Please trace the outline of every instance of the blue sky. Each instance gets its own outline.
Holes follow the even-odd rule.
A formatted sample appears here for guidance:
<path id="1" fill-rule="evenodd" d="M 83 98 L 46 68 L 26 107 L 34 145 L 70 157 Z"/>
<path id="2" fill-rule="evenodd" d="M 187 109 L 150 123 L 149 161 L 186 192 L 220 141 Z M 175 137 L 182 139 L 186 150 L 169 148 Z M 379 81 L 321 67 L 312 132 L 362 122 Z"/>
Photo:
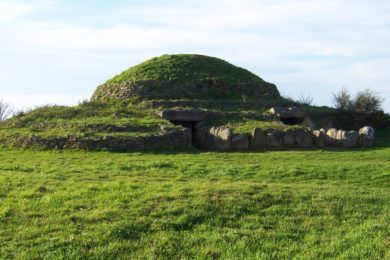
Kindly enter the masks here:
<path id="1" fill-rule="evenodd" d="M 390 2 L 379 0 L 249 0 L 235 1 L 229 0 L 203 1 L 199 0 L 177 1 L 82 1 L 68 0 L 0 1 L 0 98 L 17 108 L 29 107 L 51 103 L 62 104 L 75 104 L 80 100 L 90 97 L 96 86 L 127 68 L 154 56 L 170 53 L 197 53 L 219 57 L 250 70 L 264 79 L 277 85 L 281 93 L 297 99 L 302 95 L 312 96 L 318 105 L 331 105 L 332 93 L 346 87 L 353 93 L 369 88 L 378 92 L 386 99 L 384 109 L 390 113 Z"/>

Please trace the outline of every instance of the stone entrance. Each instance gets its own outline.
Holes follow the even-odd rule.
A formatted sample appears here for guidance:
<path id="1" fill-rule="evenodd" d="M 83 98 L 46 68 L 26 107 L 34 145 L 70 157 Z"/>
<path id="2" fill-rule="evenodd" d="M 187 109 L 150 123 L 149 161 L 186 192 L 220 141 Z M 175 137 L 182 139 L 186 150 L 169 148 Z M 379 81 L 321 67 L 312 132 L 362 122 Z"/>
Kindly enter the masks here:
<path id="1" fill-rule="evenodd" d="M 158 115 L 162 118 L 167 120 L 176 125 L 180 125 L 191 130 L 192 139 L 193 144 L 196 139 L 197 124 L 203 120 L 205 119 L 207 112 L 203 110 L 194 108 L 192 109 L 168 109 L 160 111 L 158 111 Z"/>

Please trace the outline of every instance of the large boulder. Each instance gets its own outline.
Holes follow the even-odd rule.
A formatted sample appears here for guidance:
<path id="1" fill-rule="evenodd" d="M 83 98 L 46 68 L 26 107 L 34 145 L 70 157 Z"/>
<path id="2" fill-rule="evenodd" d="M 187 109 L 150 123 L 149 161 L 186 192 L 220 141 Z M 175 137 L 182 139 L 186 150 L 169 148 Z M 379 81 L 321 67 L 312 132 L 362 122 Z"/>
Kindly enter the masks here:
<path id="1" fill-rule="evenodd" d="M 247 134 L 239 134 L 241 135 L 234 136 L 232 140 L 232 148 L 235 150 L 248 150 L 249 144 L 249 138 Z"/>
<path id="2" fill-rule="evenodd" d="M 358 143 L 359 135 L 357 131 L 346 131 L 344 132 L 343 141 L 343 147 L 347 148 L 351 148 L 356 147 Z"/>
<path id="3" fill-rule="evenodd" d="M 298 131 L 296 135 L 295 134 L 295 139 L 298 146 L 298 147 L 303 148 L 308 148 L 312 146 L 312 137 L 310 132 L 302 130 L 303 131 Z"/>
<path id="4" fill-rule="evenodd" d="M 271 132 L 267 133 L 266 138 L 267 147 L 271 149 L 282 149 L 283 147 L 283 141 L 284 136 L 283 132 L 279 131 L 273 131 L 275 132 Z"/>
<path id="5" fill-rule="evenodd" d="M 341 146 L 343 143 L 344 138 L 345 134 L 345 131 L 343 130 L 338 130 L 336 134 L 336 146 Z"/>
<path id="6" fill-rule="evenodd" d="M 265 132 L 258 128 L 254 128 L 250 137 L 250 141 L 249 146 L 250 149 L 257 150 L 265 149 L 266 145 L 266 137 Z"/>
<path id="7" fill-rule="evenodd" d="M 320 130 L 314 130 L 312 133 L 313 140 L 313 144 L 319 147 L 323 147 L 325 144 L 325 138 L 326 134 L 325 129 L 321 128 Z"/>
<path id="8" fill-rule="evenodd" d="M 194 109 L 184 109 L 186 110 L 180 109 L 167 109 L 160 111 L 156 113 L 162 118 L 171 121 L 176 122 L 174 121 L 181 122 L 195 122 L 202 121 L 206 116 L 207 112 L 203 110 L 192 108 Z"/>
<path id="9" fill-rule="evenodd" d="M 337 146 L 337 129 L 333 128 L 332 128 L 328 130 L 325 137 L 325 145 L 330 146 Z"/>
<path id="10" fill-rule="evenodd" d="M 214 148 L 218 150 L 230 150 L 231 148 L 233 133 L 232 129 L 227 127 L 212 127 L 210 131 L 211 136 L 212 134 Z"/>
<path id="11" fill-rule="evenodd" d="M 295 147 L 296 142 L 295 141 L 296 132 L 294 131 L 287 131 L 284 133 L 283 142 L 285 147 Z"/>
<path id="12" fill-rule="evenodd" d="M 196 130 L 195 141 L 196 145 L 201 148 L 202 148 L 225 151 L 231 149 L 232 145 L 233 132 L 231 128 L 225 127 L 212 127 L 210 128 L 206 127 Z"/>
<path id="13" fill-rule="evenodd" d="M 374 145 L 375 141 L 375 129 L 369 126 L 365 126 L 359 130 L 359 142 L 362 146 L 366 147 L 370 147 Z"/>

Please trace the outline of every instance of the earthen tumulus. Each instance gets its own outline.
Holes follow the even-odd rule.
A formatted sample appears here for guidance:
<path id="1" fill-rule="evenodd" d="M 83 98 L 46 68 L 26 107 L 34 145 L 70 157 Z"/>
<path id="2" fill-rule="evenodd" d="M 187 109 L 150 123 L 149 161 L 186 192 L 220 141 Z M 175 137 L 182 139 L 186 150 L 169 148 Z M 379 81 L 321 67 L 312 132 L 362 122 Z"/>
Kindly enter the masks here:
<path id="1" fill-rule="evenodd" d="M 92 100 L 123 99 L 135 98 L 148 99 L 156 99 L 160 100 L 167 99 L 171 100 L 178 99 L 201 100 L 233 100 L 240 101 L 244 96 L 247 100 L 272 99 L 282 99 L 275 85 L 267 82 L 256 75 L 244 69 L 233 65 L 223 60 L 216 58 L 202 55 L 184 54 L 178 55 L 165 55 L 148 60 L 142 63 L 130 68 L 99 86 L 92 96 Z"/>

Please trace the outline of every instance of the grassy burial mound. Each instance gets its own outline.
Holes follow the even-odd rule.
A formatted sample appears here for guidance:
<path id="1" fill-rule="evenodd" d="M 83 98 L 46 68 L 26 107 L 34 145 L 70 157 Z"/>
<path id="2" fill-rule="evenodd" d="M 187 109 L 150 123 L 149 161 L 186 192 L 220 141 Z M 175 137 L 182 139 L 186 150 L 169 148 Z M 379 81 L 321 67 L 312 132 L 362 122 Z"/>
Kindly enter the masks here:
<path id="1" fill-rule="evenodd" d="M 180 55 L 165 55 L 148 60 L 125 71 L 97 87 L 90 102 L 84 102 L 75 107 L 55 106 L 45 106 L 26 112 L 19 113 L 10 119 L 0 123 L 0 144 L 9 147 L 39 147 L 49 149 L 79 149 L 120 151 L 187 148 L 192 145 L 198 148 L 220 149 L 219 138 L 225 140 L 222 146 L 229 150 L 246 150 L 250 147 L 265 148 L 265 134 L 272 132 L 266 145 L 272 142 L 279 148 L 290 147 L 308 148 L 312 146 L 311 133 L 303 128 L 315 124 L 306 118 L 306 111 L 319 128 L 323 119 L 334 113 L 334 109 L 308 107 L 293 118 L 272 118 L 263 113 L 271 107 L 295 106 L 296 102 L 281 97 L 275 85 L 267 82 L 249 71 L 231 64 L 221 59 L 202 55 L 182 54 Z M 188 117 L 196 108 L 208 113 L 202 122 Z M 174 119 L 157 116 L 167 111 L 175 113 Z M 251 140 L 260 145 L 251 146 Z M 303 124 L 293 123 L 298 119 Z M 344 119 L 340 121 L 353 125 Z M 263 130 L 258 132 L 255 128 Z"/>
<path id="2" fill-rule="evenodd" d="M 129 69 L 114 77 L 97 88 L 92 98 L 93 100 L 120 99 L 126 99 L 135 97 L 139 97 L 145 99 L 179 99 L 202 100 L 239 100 L 244 99 L 251 100 L 255 100 L 271 98 L 276 99 L 281 99 L 276 86 L 263 80 L 259 77 L 245 69 L 235 66 L 221 59 L 202 55 L 184 54 L 179 55 L 165 55 L 148 60 Z"/>
<path id="3" fill-rule="evenodd" d="M 237 67 L 221 59 L 199 55 L 186 55 L 165 55 L 151 59 L 131 68 L 116 76 L 97 88 L 90 101 L 73 107 L 57 106 L 46 106 L 19 113 L 7 121 L 0 123 L 0 143 L 8 147 L 18 147 L 69 148 L 76 148 L 96 150 L 106 149 L 111 150 L 139 150 L 161 148 L 184 148 L 190 141 L 184 128 L 159 117 L 155 111 L 173 107 L 183 109 L 196 107 L 205 109 L 212 115 L 204 123 L 211 126 L 222 125 L 237 128 L 238 133 L 242 129 L 246 130 L 255 125 L 268 128 L 283 128 L 282 125 L 272 122 L 261 121 L 261 115 L 270 105 L 289 103 L 280 96 L 276 86 L 263 80 L 254 74 L 242 68 Z M 177 137 L 185 140 L 176 142 Z M 174 132 L 171 136 L 165 134 Z"/>

